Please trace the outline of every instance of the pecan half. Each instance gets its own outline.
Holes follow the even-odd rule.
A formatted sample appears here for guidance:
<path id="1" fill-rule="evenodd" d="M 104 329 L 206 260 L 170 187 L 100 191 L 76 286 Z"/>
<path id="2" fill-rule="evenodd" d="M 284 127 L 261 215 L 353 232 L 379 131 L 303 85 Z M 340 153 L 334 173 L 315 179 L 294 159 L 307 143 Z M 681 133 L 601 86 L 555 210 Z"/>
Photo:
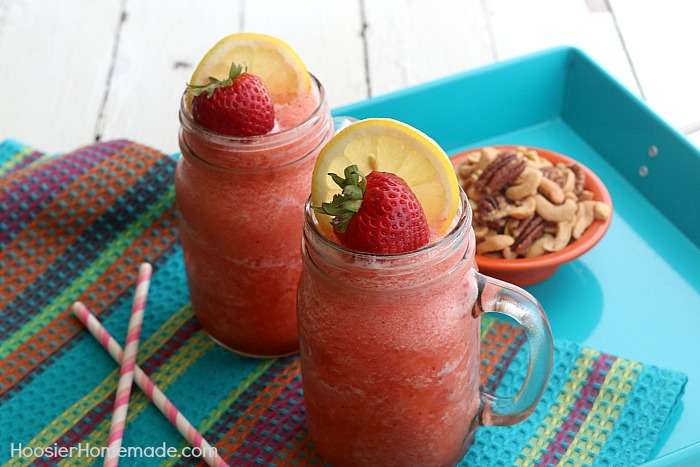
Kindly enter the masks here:
<path id="1" fill-rule="evenodd" d="M 480 218 L 484 219 L 488 219 L 499 211 L 506 207 L 508 203 L 503 195 L 497 195 L 493 196 L 488 196 L 479 200 L 479 203 L 476 208 Z"/>
<path id="2" fill-rule="evenodd" d="M 536 239 L 542 235 L 546 226 L 546 221 L 542 218 L 536 215 L 534 215 L 529 218 L 522 221 L 518 228 L 519 233 L 511 247 L 518 255 L 524 256 L 532 246 Z"/>
<path id="3" fill-rule="evenodd" d="M 513 182 L 525 169 L 527 164 L 524 158 L 518 157 L 516 153 L 512 152 L 505 152 L 489 164 L 484 170 L 475 184 L 475 188 L 482 193 L 489 194 L 496 192 Z"/>
<path id="4" fill-rule="evenodd" d="M 505 209 L 508 203 L 504 196 L 499 194 L 494 196 L 488 196 L 483 198 L 478 202 L 477 209 L 477 215 L 480 221 L 491 228 L 497 228 L 499 225 L 498 221 L 509 215 Z"/>
<path id="5" fill-rule="evenodd" d="M 574 192 L 578 194 L 582 192 L 584 188 L 586 180 L 585 172 L 582 167 L 578 164 L 575 163 L 568 166 L 569 169 L 574 173 L 575 177 L 575 181 Z"/>

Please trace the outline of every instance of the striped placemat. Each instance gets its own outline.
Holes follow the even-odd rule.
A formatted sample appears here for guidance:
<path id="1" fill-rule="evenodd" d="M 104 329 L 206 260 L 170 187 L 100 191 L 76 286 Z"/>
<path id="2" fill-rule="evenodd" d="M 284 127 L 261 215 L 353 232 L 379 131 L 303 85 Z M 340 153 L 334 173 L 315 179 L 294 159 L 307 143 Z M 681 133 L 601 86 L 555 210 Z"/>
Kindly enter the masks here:
<path id="1" fill-rule="evenodd" d="M 297 357 L 257 360 L 235 356 L 212 343 L 197 322 L 189 303 L 174 202 L 174 159 L 128 140 L 99 143 L 59 156 L 46 155 L 13 140 L 0 144 L 0 401 L 0 463 L 7 465 L 83 465 L 103 462 L 98 451 L 106 445 L 119 368 L 69 312 L 72 301 L 83 301 L 120 343 L 125 335 L 138 265 L 145 260 L 154 265 L 138 360 L 140 366 L 231 465 L 324 465 L 305 432 L 304 402 Z M 556 341 L 552 377 L 543 399 L 530 419 L 513 427 L 481 428 L 462 465 L 631 465 L 646 461 L 676 408 L 687 379 L 685 375 L 608 354 L 570 342 Z M 202 463 L 186 451 L 187 443 L 140 391 L 135 389 L 130 402 L 123 446 L 131 449 L 121 465 L 189 465 Z M 483 322 L 482 364 L 483 384 L 496 393 L 512 394 L 520 387 L 527 365 L 527 347 L 522 333 L 505 322 Z"/>

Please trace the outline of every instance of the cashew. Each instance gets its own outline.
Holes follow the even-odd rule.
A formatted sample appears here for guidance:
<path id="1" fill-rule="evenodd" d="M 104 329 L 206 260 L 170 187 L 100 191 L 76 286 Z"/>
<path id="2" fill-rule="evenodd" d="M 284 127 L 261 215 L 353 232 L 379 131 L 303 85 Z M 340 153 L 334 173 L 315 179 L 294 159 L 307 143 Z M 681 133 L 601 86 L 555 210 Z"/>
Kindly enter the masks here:
<path id="1" fill-rule="evenodd" d="M 545 234 L 539 238 L 535 240 L 532 245 L 528 251 L 523 257 L 529 258 L 543 255 L 548 252 L 543 248 L 543 245 L 554 237 L 550 234 Z"/>
<path id="2" fill-rule="evenodd" d="M 603 202 L 599 201 L 596 201 L 594 207 L 594 215 L 595 219 L 599 220 L 604 221 L 608 219 L 611 213 L 611 207 Z"/>
<path id="3" fill-rule="evenodd" d="M 553 235 L 555 235 L 557 231 L 557 224 L 556 224 L 549 222 L 548 222 L 545 227 L 544 231 L 545 233 L 549 233 Z"/>
<path id="4" fill-rule="evenodd" d="M 594 196 L 592 191 L 586 190 L 582 190 L 579 196 L 579 201 L 585 201 L 592 200 Z"/>
<path id="5" fill-rule="evenodd" d="M 542 245 L 545 250 L 549 252 L 559 251 L 568 245 L 571 239 L 572 233 L 572 223 L 565 221 L 557 223 L 556 236 L 545 242 Z"/>
<path id="6" fill-rule="evenodd" d="M 509 218 L 506 222 L 505 226 L 504 227 L 503 233 L 507 235 L 516 236 L 516 233 L 517 227 L 521 220 L 513 218 Z"/>
<path id="7" fill-rule="evenodd" d="M 577 211 L 577 203 L 570 199 L 566 199 L 562 205 L 554 205 L 541 194 L 537 194 L 534 198 L 536 203 L 536 211 L 544 220 L 555 222 L 572 221 Z"/>
<path id="8" fill-rule="evenodd" d="M 474 174 L 474 171 L 472 165 L 468 163 L 461 163 L 457 168 L 457 173 L 459 177 L 466 179 Z"/>
<path id="9" fill-rule="evenodd" d="M 518 147 L 518 152 L 522 153 L 528 160 L 540 164 L 542 159 L 536 151 L 534 150 L 523 147 Z"/>
<path id="10" fill-rule="evenodd" d="M 562 188 L 565 193 L 572 192 L 574 191 L 576 178 L 575 180 L 575 174 L 570 169 L 566 168 L 565 170 L 564 168 L 564 175 L 566 178 L 564 185 Z"/>
<path id="11" fill-rule="evenodd" d="M 503 256 L 504 259 L 516 259 L 519 255 L 509 247 L 505 247 L 501 252 Z"/>
<path id="12" fill-rule="evenodd" d="M 479 242 L 486 238 L 488 231 L 489 230 L 487 226 L 483 225 L 475 225 L 473 228 L 475 234 L 475 238 L 477 242 Z"/>
<path id="13" fill-rule="evenodd" d="M 508 216 L 515 219 L 525 219 L 531 216 L 535 212 L 536 206 L 535 198 L 533 196 L 529 196 L 523 200 L 521 204 L 513 207 L 508 210 Z"/>
<path id="14" fill-rule="evenodd" d="M 591 224 L 594 219 L 594 206 L 595 202 L 591 201 L 583 201 L 578 204 L 578 208 L 576 214 L 576 220 L 573 226 L 573 230 L 572 234 L 575 239 L 581 238 L 581 236 Z"/>
<path id="15" fill-rule="evenodd" d="M 567 191 L 569 192 L 565 192 L 565 197 L 566 199 L 570 199 L 577 202 L 578 200 L 578 196 L 572 191 Z"/>
<path id="16" fill-rule="evenodd" d="M 510 246 L 514 243 L 514 238 L 508 235 L 498 234 L 487 238 L 476 246 L 476 253 L 479 254 L 488 253 L 498 251 Z"/>
<path id="17" fill-rule="evenodd" d="M 466 159 L 470 164 L 474 164 L 478 163 L 481 157 L 481 152 L 479 151 L 473 151 L 469 153 L 468 153 L 466 157 Z"/>
<path id="18" fill-rule="evenodd" d="M 484 147 L 481 151 L 481 155 L 476 167 L 478 169 L 483 169 L 491 163 L 499 155 L 499 151 L 492 147 Z"/>
<path id="19" fill-rule="evenodd" d="M 561 187 L 554 181 L 546 177 L 542 177 L 537 190 L 541 193 L 554 204 L 558 205 L 563 203 L 565 198 L 565 194 Z"/>
<path id="20" fill-rule="evenodd" d="M 478 202 L 484 195 L 478 191 L 474 185 L 473 185 L 468 188 L 466 192 L 468 199 Z"/>
<path id="21" fill-rule="evenodd" d="M 540 181 L 543 177 L 541 171 L 530 168 L 526 168 L 521 176 L 522 178 L 522 182 L 507 188 L 505 194 L 507 198 L 516 201 L 533 195 L 537 192 L 537 188 L 540 183 Z"/>

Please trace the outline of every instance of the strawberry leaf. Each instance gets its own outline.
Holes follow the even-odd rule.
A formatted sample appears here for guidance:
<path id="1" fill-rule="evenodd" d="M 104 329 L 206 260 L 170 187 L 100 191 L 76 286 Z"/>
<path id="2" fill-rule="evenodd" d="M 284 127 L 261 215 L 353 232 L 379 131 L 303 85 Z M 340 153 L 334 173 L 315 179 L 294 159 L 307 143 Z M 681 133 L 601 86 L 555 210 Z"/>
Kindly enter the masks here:
<path id="1" fill-rule="evenodd" d="M 232 62 L 229 71 L 228 79 L 220 80 L 211 76 L 208 77 L 209 83 L 202 85 L 197 85 L 187 84 L 187 88 L 190 93 L 196 97 L 206 92 L 209 99 L 218 88 L 224 88 L 230 86 L 236 78 L 247 72 L 247 67 Z"/>
<path id="2" fill-rule="evenodd" d="M 352 165 L 345 168 L 344 173 L 345 179 L 334 173 L 328 174 L 338 186 L 343 189 L 342 194 L 335 194 L 331 202 L 324 202 L 320 207 L 312 206 L 312 209 L 316 212 L 329 215 L 335 217 L 331 220 L 331 224 L 337 232 L 344 233 L 353 215 L 360 210 L 366 186 L 366 181 L 365 176 L 361 173 L 356 165 Z"/>
<path id="3" fill-rule="evenodd" d="M 349 200 L 362 200 L 364 192 L 362 188 L 356 185 L 347 185 L 343 190 L 343 195 Z"/>

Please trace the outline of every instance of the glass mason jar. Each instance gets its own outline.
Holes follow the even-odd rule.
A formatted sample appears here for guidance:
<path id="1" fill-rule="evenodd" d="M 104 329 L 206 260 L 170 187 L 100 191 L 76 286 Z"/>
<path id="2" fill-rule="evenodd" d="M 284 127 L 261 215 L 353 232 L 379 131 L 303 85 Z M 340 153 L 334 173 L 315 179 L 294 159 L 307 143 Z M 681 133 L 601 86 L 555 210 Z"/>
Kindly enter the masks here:
<path id="1" fill-rule="evenodd" d="M 319 151 L 333 134 L 333 123 L 322 85 L 312 76 L 312 92 L 318 95 L 318 104 L 309 117 L 295 126 L 256 137 L 233 137 L 211 132 L 195 122 L 189 110 L 186 92 L 181 100 L 179 142 L 182 155 L 178 161 L 175 177 L 176 196 L 180 222 L 180 232 L 191 300 L 198 320 L 215 341 L 233 351 L 248 356 L 270 357 L 295 353 L 298 349 L 296 314 L 296 293 L 301 264 L 299 245 L 301 241 L 305 199 L 310 191 L 311 174 Z"/>
<path id="2" fill-rule="evenodd" d="M 304 267 L 300 278 L 298 308 L 301 366 L 308 427 L 312 441 L 326 461 L 335 466 L 379 465 L 386 466 L 429 465 L 433 466 L 456 465 L 472 443 L 475 429 L 482 425 L 511 425 L 528 417 L 543 394 L 551 369 L 553 348 L 549 325 L 540 304 L 521 288 L 478 274 L 475 263 L 475 243 L 469 203 L 462 191 L 462 209 L 456 225 L 444 238 L 412 253 L 378 256 L 350 251 L 328 240 L 319 227 L 307 201 L 302 249 Z M 525 328 L 531 351 L 528 376 L 522 389 L 513 397 L 494 396 L 480 390 L 480 316 L 488 311 L 509 314 Z"/>

